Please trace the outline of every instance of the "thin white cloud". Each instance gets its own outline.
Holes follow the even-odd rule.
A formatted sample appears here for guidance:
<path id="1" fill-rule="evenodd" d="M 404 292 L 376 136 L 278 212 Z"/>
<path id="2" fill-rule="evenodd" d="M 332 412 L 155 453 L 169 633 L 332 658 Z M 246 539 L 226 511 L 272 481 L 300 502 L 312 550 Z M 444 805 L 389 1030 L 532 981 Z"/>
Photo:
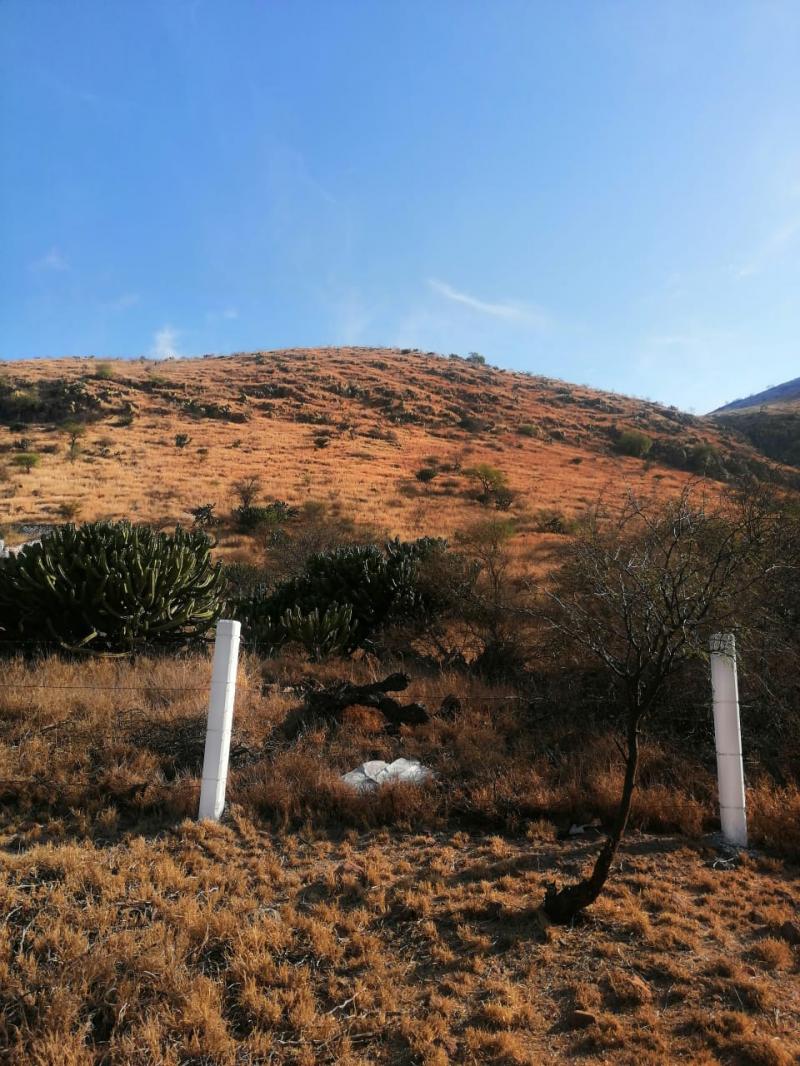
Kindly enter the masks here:
<path id="1" fill-rule="evenodd" d="M 153 344 L 149 354 L 151 358 L 156 359 L 181 358 L 181 354 L 177 349 L 177 343 L 180 332 L 169 325 L 165 325 L 154 334 Z"/>
<path id="2" fill-rule="evenodd" d="M 548 315 L 540 308 L 531 305 L 513 301 L 489 302 L 460 291 L 444 281 L 432 278 L 428 282 L 429 287 L 439 295 L 450 301 L 464 306 L 480 314 L 511 321 L 516 321 L 543 329 L 549 322 Z"/>
<path id="3" fill-rule="evenodd" d="M 736 277 L 745 278 L 758 274 L 769 267 L 773 261 L 779 258 L 800 236 L 800 216 L 791 219 L 771 232 L 758 248 L 756 248 L 749 258 L 738 266 L 735 271 Z"/>
<path id="4" fill-rule="evenodd" d="M 32 264 L 33 269 L 40 271 L 53 271 L 60 272 L 68 269 L 68 263 L 65 257 L 58 247 L 54 246 Z"/>

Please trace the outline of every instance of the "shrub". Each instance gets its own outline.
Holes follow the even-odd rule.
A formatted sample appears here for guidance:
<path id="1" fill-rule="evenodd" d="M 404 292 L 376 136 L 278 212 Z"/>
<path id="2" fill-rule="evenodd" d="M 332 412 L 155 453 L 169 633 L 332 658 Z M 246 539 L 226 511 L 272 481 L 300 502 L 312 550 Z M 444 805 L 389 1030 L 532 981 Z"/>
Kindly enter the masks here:
<path id="1" fill-rule="evenodd" d="M 475 365 L 486 365 L 486 357 L 479 353 L 474 351 L 467 354 L 465 361 Z"/>
<path id="2" fill-rule="evenodd" d="M 102 362 L 97 364 L 95 370 L 94 377 L 101 380 L 111 380 L 114 376 L 114 368 L 109 362 Z"/>
<path id="3" fill-rule="evenodd" d="M 184 433 L 180 433 L 175 435 L 175 444 L 177 448 L 182 449 L 186 447 L 190 443 L 191 439 L 189 435 Z"/>
<path id="4" fill-rule="evenodd" d="M 620 432 L 615 443 L 616 450 L 621 454 L 639 458 L 645 458 L 650 451 L 653 443 L 651 439 L 647 435 L 640 431 L 632 429 L 627 429 Z"/>
<path id="5" fill-rule="evenodd" d="M 216 524 L 217 519 L 214 513 L 215 503 L 205 503 L 189 509 L 187 513 L 193 517 L 194 525 L 199 529 L 206 529 Z"/>
<path id="6" fill-rule="evenodd" d="M 238 500 L 241 508 L 248 508 L 255 503 L 255 501 L 261 491 L 262 485 L 260 477 L 256 475 L 249 475 L 233 483 L 232 488 L 233 493 Z"/>
<path id="7" fill-rule="evenodd" d="M 428 483 L 435 479 L 438 475 L 439 471 L 431 467 L 422 467 L 415 472 L 415 476 L 417 480 L 423 483 Z"/>
<path id="8" fill-rule="evenodd" d="M 59 422 L 68 418 L 98 418 L 101 412 L 101 404 L 98 398 L 90 393 L 84 381 L 68 381 L 59 378 L 34 381 L 10 378 L 0 382 L 0 422 L 13 426 L 18 425 L 22 428 L 34 422 Z"/>
<path id="9" fill-rule="evenodd" d="M 25 452 L 14 455 L 11 459 L 11 464 L 25 472 L 29 472 L 40 463 L 41 458 L 39 454 L 32 452 Z"/>
<path id="10" fill-rule="evenodd" d="M 473 415 L 465 414 L 459 418 L 458 423 L 459 427 L 471 433 L 477 433 L 482 431 L 488 427 L 485 421 Z"/>
<path id="11" fill-rule="evenodd" d="M 538 437 L 538 429 L 534 424 L 528 423 L 522 423 L 517 428 L 517 433 L 522 436 L 527 437 Z"/>
<path id="12" fill-rule="evenodd" d="M 161 533 L 123 521 L 62 526 L 0 564 L 0 625 L 7 631 L 28 640 L 56 641 L 66 648 L 118 652 L 132 651 L 148 644 L 184 644 L 203 636 L 222 614 L 223 579 L 220 564 L 211 564 L 209 539 L 202 533 L 176 529 L 174 534 Z"/>
<path id="13" fill-rule="evenodd" d="M 516 494 L 507 486 L 505 474 L 500 470 L 486 463 L 480 463 L 465 470 L 464 473 L 476 482 L 478 487 L 474 498 L 484 506 L 492 504 L 500 510 L 508 510 L 513 502 Z"/>
<path id="14" fill-rule="evenodd" d="M 567 518 L 562 510 L 544 508 L 537 511 L 534 517 L 534 523 L 533 527 L 536 532 L 560 534 L 564 535 L 574 532 L 576 525 L 575 521 Z"/>
<path id="15" fill-rule="evenodd" d="M 276 500 L 271 503 L 263 506 L 252 505 L 239 507 L 234 510 L 233 515 L 237 528 L 241 532 L 252 532 L 266 526 L 277 527 L 289 520 L 297 517 L 299 510 L 280 500 Z"/>
<path id="16" fill-rule="evenodd" d="M 72 522 L 80 513 L 82 506 L 81 501 L 75 500 L 66 500 L 61 502 L 58 508 L 59 515 L 67 522 Z"/>

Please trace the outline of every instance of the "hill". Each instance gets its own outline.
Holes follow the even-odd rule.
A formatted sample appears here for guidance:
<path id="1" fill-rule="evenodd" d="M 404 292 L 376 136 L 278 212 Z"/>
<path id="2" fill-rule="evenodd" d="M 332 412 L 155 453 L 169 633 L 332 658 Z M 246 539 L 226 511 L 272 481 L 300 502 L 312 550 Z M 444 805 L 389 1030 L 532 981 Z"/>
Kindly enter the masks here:
<path id="1" fill-rule="evenodd" d="M 260 353 L 158 363 L 76 359 L 7 364 L 0 379 L 0 490 L 6 534 L 19 540 L 68 517 L 129 516 L 169 527 L 204 502 L 216 504 L 218 549 L 228 562 L 259 562 L 227 570 L 232 583 L 285 577 L 332 531 L 350 544 L 363 532 L 453 535 L 489 516 L 513 517 L 513 546 L 465 540 L 471 562 L 485 563 L 485 581 L 465 595 L 463 559 L 425 576 L 464 601 L 429 638 L 401 625 L 350 655 L 317 656 L 293 643 L 247 641 L 239 661 L 225 813 L 220 823 L 196 823 L 212 661 L 209 648 L 177 646 L 134 654 L 90 654 L 14 633 L 0 651 L 0 903 L 0 1045 L 10 1066 L 240 1064 L 442 1066 L 452 1062 L 520 1066 L 580 1061 L 648 1066 L 675 1061 L 787 1066 L 800 1054 L 797 984 L 800 956 L 796 895 L 800 808 L 795 646 L 758 647 L 762 670 L 741 671 L 751 850 L 737 855 L 709 835 L 719 827 L 716 756 L 704 659 L 673 680 L 662 714 L 641 737 L 639 779 L 625 839 L 605 893 L 574 926 L 552 926 L 541 906 L 548 884 L 579 878 L 614 822 L 625 775 L 613 685 L 516 609 L 528 603 L 519 572 L 549 565 L 576 515 L 599 500 L 613 502 L 630 489 L 665 497 L 706 471 L 705 494 L 737 472 L 785 476 L 725 426 L 649 403 L 429 353 L 351 348 Z M 336 721 L 307 715 L 312 695 L 392 680 L 400 672 L 414 717 L 391 729 L 373 704 L 351 704 Z M 432 774 L 425 782 L 356 793 L 342 777 L 367 760 L 418 759 Z M 285 523 L 242 532 L 237 483 L 259 476 L 258 501 L 285 500 Z M 101 596 L 109 580 L 96 565 Z"/>
<path id="2" fill-rule="evenodd" d="M 716 409 L 712 414 L 720 414 L 736 410 L 743 410 L 767 406 L 782 405 L 800 403 L 800 377 L 767 389 L 747 397 L 735 400 Z"/>
<path id="3" fill-rule="evenodd" d="M 104 362 L 82 358 L 5 363 L 0 380 L 0 488 L 7 536 L 21 540 L 29 527 L 77 516 L 83 519 L 127 516 L 161 524 L 187 521 L 187 509 L 212 501 L 220 514 L 232 507 L 232 483 L 251 474 L 262 478 L 264 495 L 296 504 L 319 499 L 354 518 L 401 536 L 425 534 L 450 535 L 479 514 L 470 467 L 484 462 L 501 471 L 517 498 L 512 508 L 528 541 L 599 500 L 617 498 L 630 487 L 646 493 L 675 493 L 689 476 L 705 473 L 714 478 L 771 471 L 755 449 L 723 426 L 664 406 L 465 360 L 406 350 L 338 348 L 276 351 L 160 362 L 143 360 Z M 241 545 L 235 538 L 222 538 L 221 550 L 234 553 Z"/>
<path id="4" fill-rule="evenodd" d="M 735 432 L 770 459 L 783 464 L 800 467 L 800 377 L 745 398 L 734 401 L 719 408 L 710 415 L 711 420 L 724 429 Z"/>

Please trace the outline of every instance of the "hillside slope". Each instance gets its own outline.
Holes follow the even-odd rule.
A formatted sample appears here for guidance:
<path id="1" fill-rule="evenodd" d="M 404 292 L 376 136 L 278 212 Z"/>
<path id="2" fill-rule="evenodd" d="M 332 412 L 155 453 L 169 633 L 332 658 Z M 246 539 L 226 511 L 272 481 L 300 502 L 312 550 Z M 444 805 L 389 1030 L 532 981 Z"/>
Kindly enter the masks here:
<path id="1" fill-rule="evenodd" d="M 743 410 L 779 404 L 800 404 L 800 376 L 787 382 L 771 387 L 756 394 L 736 400 L 724 405 L 712 412 L 716 415 L 737 410 Z"/>
<path id="2" fill-rule="evenodd" d="M 724 429 L 740 434 L 745 440 L 772 460 L 800 468 L 800 377 L 753 395 L 722 406 L 710 415 L 711 420 Z"/>
<path id="3" fill-rule="evenodd" d="M 275 351 L 154 363 L 146 360 L 105 362 L 79 358 L 6 363 L 0 377 L 0 492 L 3 525 L 10 538 L 26 533 L 22 526 L 63 520 L 64 515 L 88 518 L 126 516 L 164 524 L 187 520 L 186 509 L 210 501 L 223 513 L 232 507 L 231 483 L 247 474 L 261 476 L 265 498 L 328 501 L 354 518 L 398 535 L 449 534 L 480 517 L 482 509 L 474 502 L 468 468 L 481 461 L 501 470 L 518 496 L 513 508 L 523 534 L 534 537 L 546 508 L 574 516 L 599 499 L 619 498 L 627 489 L 659 493 L 676 492 L 689 476 L 704 472 L 720 477 L 767 469 L 755 451 L 719 425 L 670 408 L 548 379 L 415 351 L 338 348 Z M 414 476 L 421 467 L 435 468 L 439 475 L 425 485 Z"/>

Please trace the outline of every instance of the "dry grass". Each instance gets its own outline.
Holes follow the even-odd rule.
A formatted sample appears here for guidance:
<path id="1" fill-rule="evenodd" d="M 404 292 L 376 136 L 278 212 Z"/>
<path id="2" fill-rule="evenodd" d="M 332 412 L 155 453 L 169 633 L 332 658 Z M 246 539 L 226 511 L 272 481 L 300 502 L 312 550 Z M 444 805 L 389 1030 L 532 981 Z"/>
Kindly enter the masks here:
<path id="1" fill-rule="evenodd" d="M 530 1063 L 583 1061 L 788 1064 L 800 1053 L 800 948 L 791 942 L 798 923 L 797 868 L 778 855 L 722 865 L 700 834 L 715 824 L 713 775 L 703 761 L 652 743 L 646 750 L 634 825 L 682 831 L 682 837 L 632 834 L 608 890 L 583 924 L 572 930 L 551 928 L 536 910 L 548 880 L 579 875 L 597 848 L 591 839 L 556 841 L 556 826 L 608 816 L 619 788 L 620 762 L 610 738 L 587 736 L 557 757 L 558 726 L 530 720 L 531 710 L 508 692 L 451 675 L 416 678 L 410 694 L 434 707 L 451 691 L 464 705 L 454 723 L 440 719 L 388 739 L 357 709 L 339 731 L 309 730 L 291 745 L 274 733 L 299 698 L 293 689 L 303 676 L 341 674 L 342 664 L 313 667 L 289 657 L 265 664 L 246 656 L 240 668 L 229 816 L 224 826 L 195 825 L 209 662 L 204 658 L 7 662 L 0 667 L 0 776 L 2 783 L 0 910 L 0 1044 L 13 1064 L 134 1063 Z M 439 773 L 436 785 L 359 798 L 342 786 L 338 775 L 367 757 L 419 756 Z M 756 833 L 781 841 L 792 831 L 793 793 L 785 812 L 766 803 L 767 782 L 755 789 Z M 372 673 L 367 661 L 346 666 L 358 681 Z"/>
<path id="2" fill-rule="evenodd" d="M 670 838 L 634 837 L 626 847 L 615 882 L 587 921 L 574 931 L 548 927 L 534 907 L 553 868 L 579 867 L 587 845 L 431 831 L 412 834 L 386 829 L 333 836 L 310 829 L 291 835 L 268 833 L 238 808 L 225 827 L 185 822 L 155 838 L 129 834 L 114 843 L 87 840 L 40 844 L 23 832 L 10 841 L 0 891 L 5 919 L 0 946 L 0 1026 L 9 1064 L 138 1063 L 521 1063 L 608 1061 L 633 1064 L 681 1061 L 787 1064 L 798 1055 L 798 951 L 780 939 L 782 969 L 751 966 L 750 955 L 763 948 L 761 907 L 786 906 L 793 889 L 790 870 L 762 870 L 748 860 L 734 870 L 714 870 L 704 852 Z"/>
<path id="3" fill-rule="evenodd" d="M 241 658 L 231 759 L 230 797 L 250 814 L 287 829 L 308 822 L 366 828 L 383 822 L 437 825 L 452 823 L 516 832 L 533 819 L 548 817 L 561 827 L 611 817 L 620 793 L 623 767 L 614 738 L 543 713 L 508 687 L 494 686 L 456 672 L 414 677 L 406 695 L 431 709 L 431 722 L 388 737 L 376 712 L 358 706 L 346 712 L 343 729 L 307 726 L 297 739 L 287 739 L 282 728 L 288 716 L 302 705 L 303 684 L 347 677 L 358 683 L 375 680 L 377 666 L 368 659 L 311 664 L 289 653 L 265 662 L 250 654 Z M 70 819 L 77 810 L 89 821 L 113 807 L 125 825 L 143 818 L 175 820 L 195 811 L 202 761 L 210 659 L 193 653 L 180 658 L 90 659 L 80 663 L 55 657 L 0 662 L 0 797 L 22 814 L 49 811 L 51 816 Z M 697 749 L 690 763 L 683 745 L 653 738 L 643 746 L 639 788 L 631 817 L 635 828 L 699 835 L 717 826 L 713 748 Z M 766 775 L 750 783 L 753 838 L 777 853 L 795 853 L 798 791 L 793 785 L 780 790 Z M 388 789 L 375 798 L 355 798 L 339 776 L 366 759 L 402 756 L 420 759 L 437 773 L 437 784 L 425 789 Z M 443 698 L 454 694 L 462 704 L 454 719 L 437 712 Z M 380 677 L 392 670 L 392 664 L 380 664 Z"/>
<path id="4" fill-rule="evenodd" d="M 309 498 L 337 502 L 356 520 L 402 536 L 451 535 L 481 515 L 481 508 L 466 497 L 469 483 L 462 470 L 479 461 L 502 468 L 521 500 L 514 512 L 520 520 L 520 555 L 546 559 L 555 538 L 534 531 L 536 510 L 552 507 L 574 517 L 599 499 L 617 499 L 630 487 L 653 494 L 676 493 L 687 479 L 686 473 L 613 454 L 609 432 L 614 425 L 640 425 L 652 436 L 722 442 L 719 429 L 709 422 L 687 427 L 673 421 L 656 405 L 553 381 L 415 353 L 358 349 L 319 349 L 165 363 L 111 362 L 111 380 L 93 380 L 93 360 L 71 359 L 17 362 L 3 371 L 16 380 L 86 379 L 89 390 L 102 397 L 107 414 L 82 437 L 78 459 L 69 462 L 66 436 L 54 427 L 31 425 L 22 432 L 0 427 L 0 449 L 25 436 L 41 455 L 41 464 L 25 475 L 1 461 L 7 475 L 0 488 L 7 523 L 58 521 L 63 504 L 78 504 L 80 518 L 123 517 L 160 522 L 187 521 L 186 508 L 211 500 L 222 514 L 232 507 L 231 484 L 244 475 L 259 474 L 266 494 L 297 504 Z M 193 399 L 227 404 L 245 423 L 191 417 L 179 405 Z M 422 486 L 414 479 L 414 472 L 430 458 L 459 469 Z M 231 538 L 221 545 L 224 555 L 250 551 L 247 539 Z M 126 402 L 135 409 L 131 426 L 121 426 L 115 412 Z M 465 429 L 458 424 L 460 411 L 480 418 L 482 428 Z M 330 444 L 320 451 L 313 446 L 314 433 L 322 428 L 330 435 Z M 291 394 L 264 400 L 254 394 L 274 386 Z M 183 450 L 174 446 L 177 433 L 192 438 Z M 363 390 L 356 398 L 338 393 L 351 385 Z M 536 436 L 519 434 L 526 424 L 536 426 Z"/>

